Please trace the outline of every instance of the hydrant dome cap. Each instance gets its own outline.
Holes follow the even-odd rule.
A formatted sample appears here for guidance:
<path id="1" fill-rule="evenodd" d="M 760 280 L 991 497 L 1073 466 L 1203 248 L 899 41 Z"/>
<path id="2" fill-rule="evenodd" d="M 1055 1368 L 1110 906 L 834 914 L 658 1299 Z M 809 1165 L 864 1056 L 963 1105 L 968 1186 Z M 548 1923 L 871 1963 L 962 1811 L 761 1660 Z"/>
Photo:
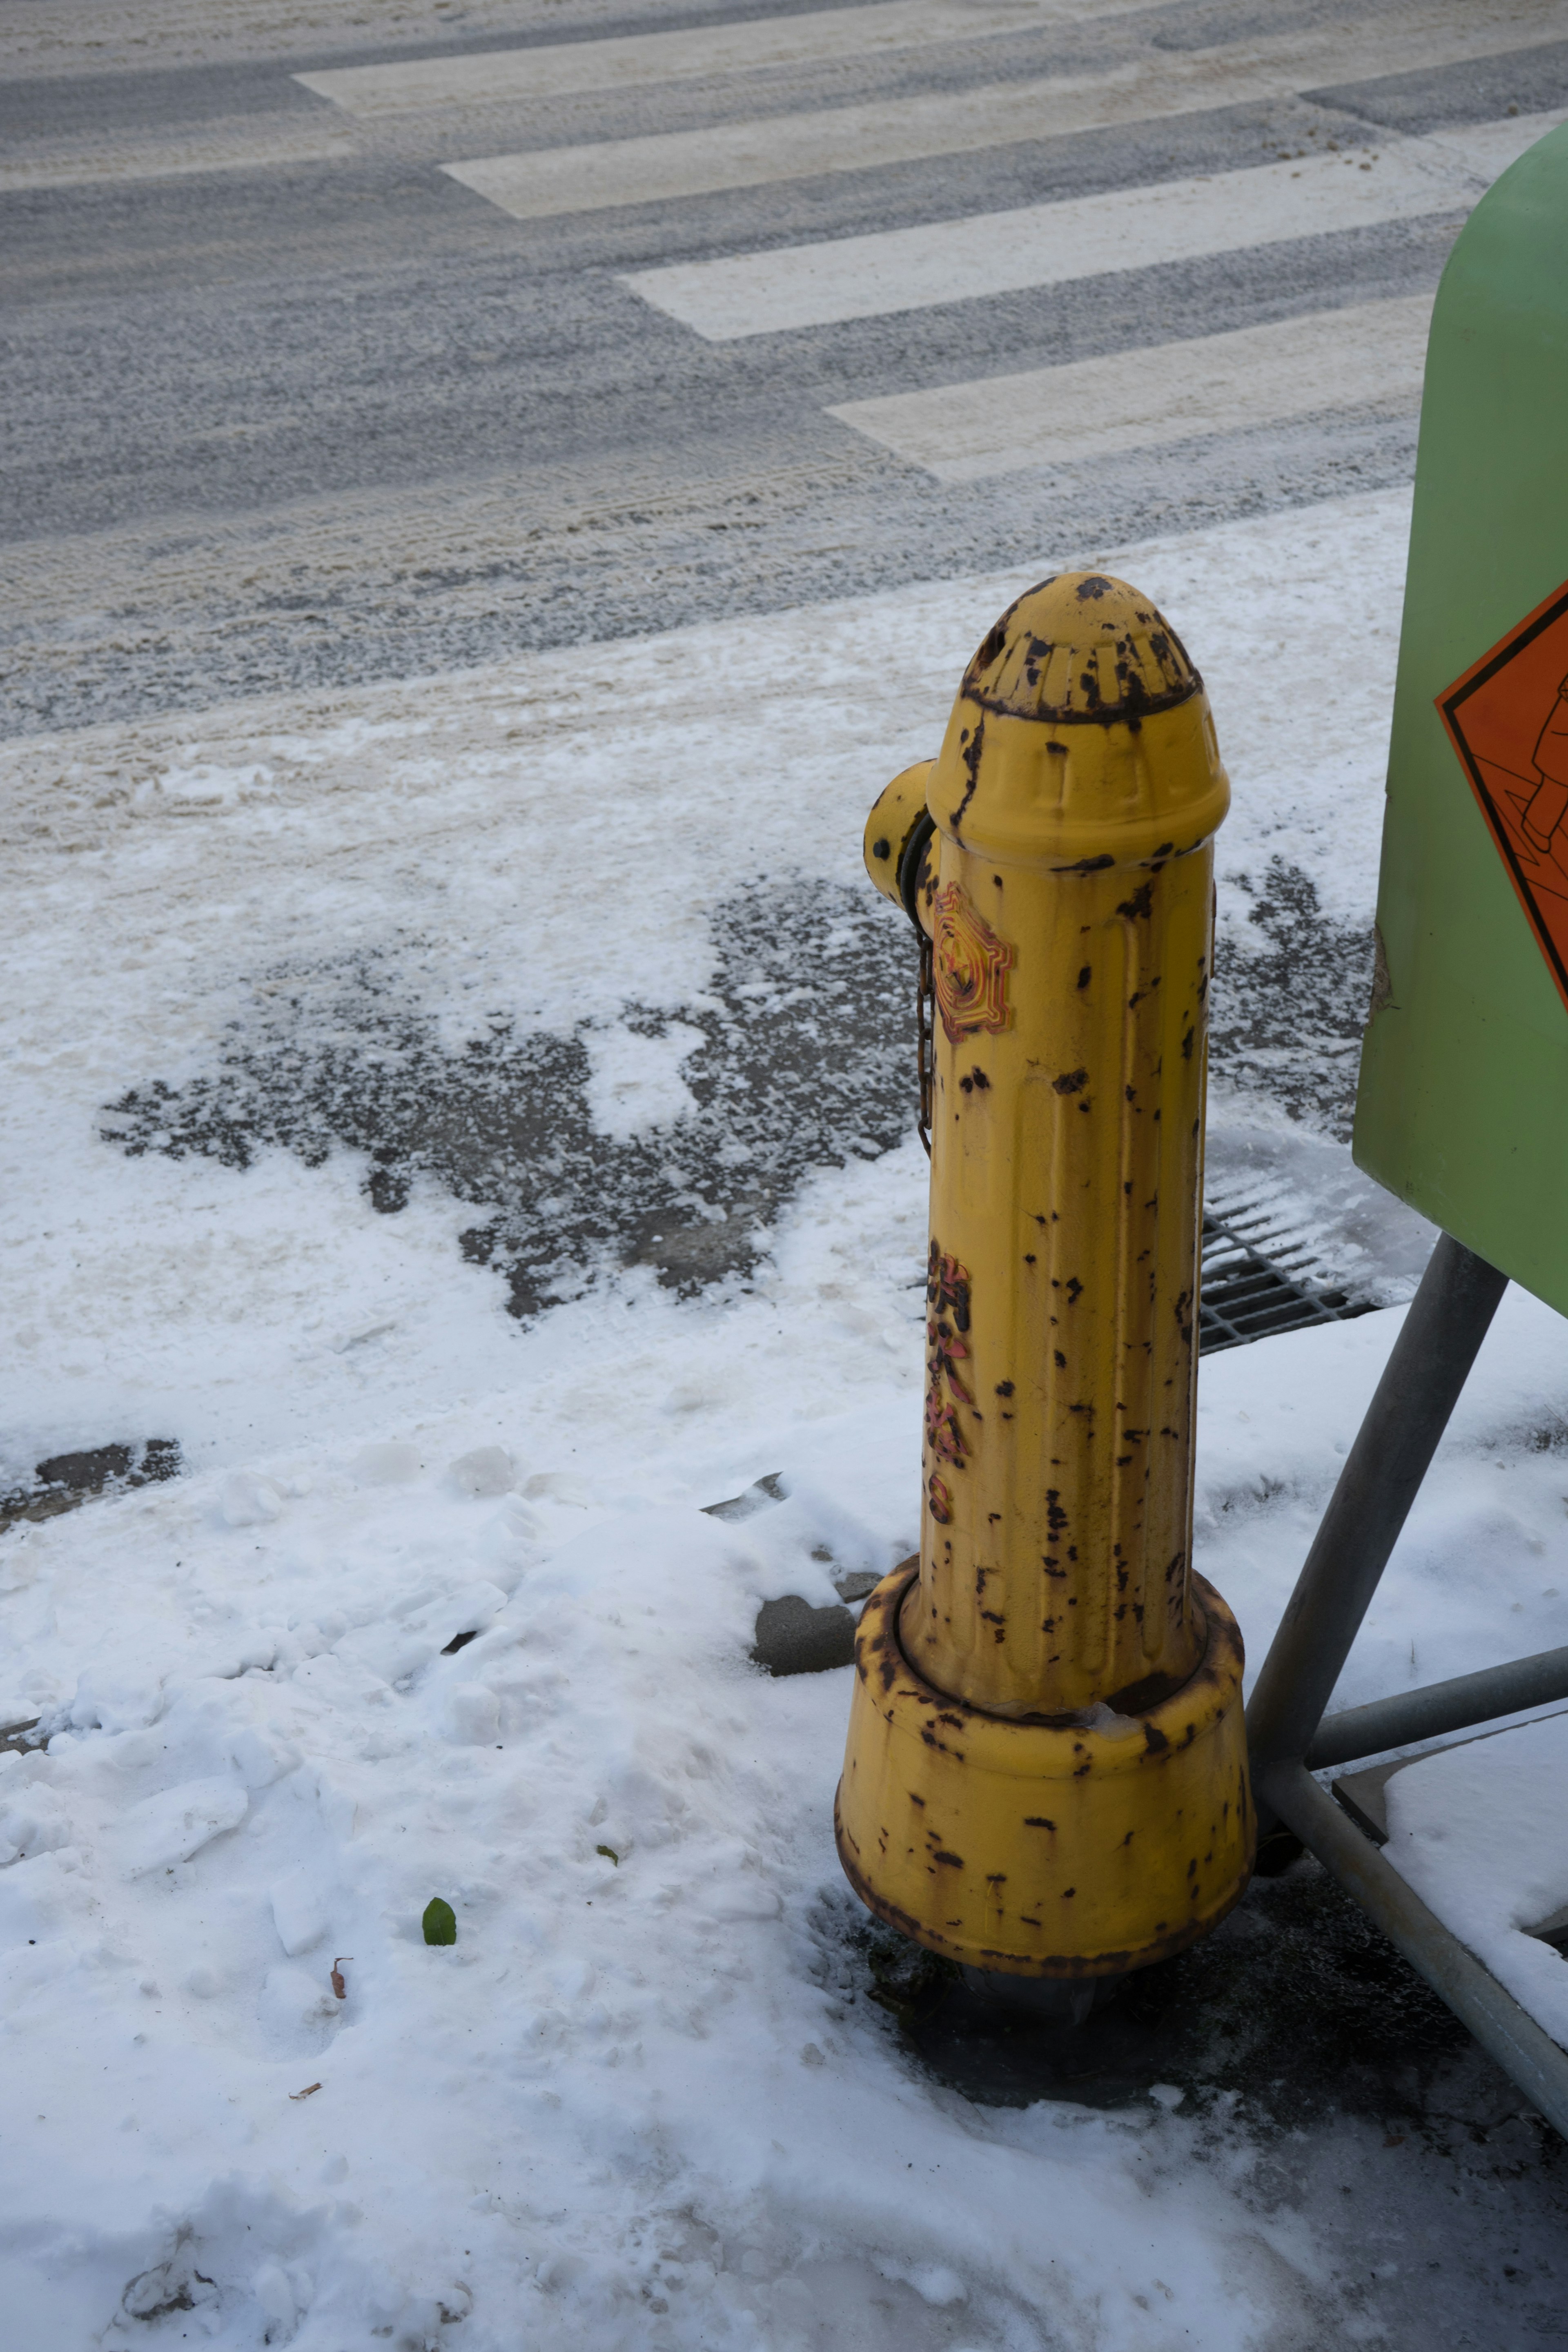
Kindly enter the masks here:
<path id="1" fill-rule="evenodd" d="M 1071 724 L 1123 722 L 1177 706 L 1202 692 L 1202 681 L 1174 631 L 1152 604 L 1127 583 L 1102 572 L 1075 572 L 1052 575 L 1015 601 L 992 627 L 969 665 L 961 692 L 987 710 L 1022 719 Z"/>

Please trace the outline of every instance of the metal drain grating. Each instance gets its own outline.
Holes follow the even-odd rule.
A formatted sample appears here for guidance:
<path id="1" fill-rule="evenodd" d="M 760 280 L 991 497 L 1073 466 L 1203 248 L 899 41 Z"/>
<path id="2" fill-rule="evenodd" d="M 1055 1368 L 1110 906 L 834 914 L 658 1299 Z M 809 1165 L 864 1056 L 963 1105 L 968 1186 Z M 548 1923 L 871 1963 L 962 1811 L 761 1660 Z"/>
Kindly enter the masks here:
<path id="1" fill-rule="evenodd" d="M 1199 1352 L 1205 1354 L 1239 1346 L 1277 1333 L 1359 1317 L 1390 1301 L 1332 1278 L 1317 1246 L 1300 1233 L 1300 1199 L 1254 1189 L 1205 1207 L 1202 1231 Z M 926 1279 L 923 1269 L 914 1281 L 900 1284 L 910 1303 L 900 1310 L 912 1322 L 924 1320 Z"/>
<path id="2" fill-rule="evenodd" d="M 1279 1332 L 1354 1317 L 1369 1311 L 1376 1302 L 1324 1282 L 1316 1273 L 1314 1254 L 1277 1223 L 1265 1206 L 1243 1204 L 1205 1213 L 1201 1251 L 1200 1354 L 1220 1351 Z"/>

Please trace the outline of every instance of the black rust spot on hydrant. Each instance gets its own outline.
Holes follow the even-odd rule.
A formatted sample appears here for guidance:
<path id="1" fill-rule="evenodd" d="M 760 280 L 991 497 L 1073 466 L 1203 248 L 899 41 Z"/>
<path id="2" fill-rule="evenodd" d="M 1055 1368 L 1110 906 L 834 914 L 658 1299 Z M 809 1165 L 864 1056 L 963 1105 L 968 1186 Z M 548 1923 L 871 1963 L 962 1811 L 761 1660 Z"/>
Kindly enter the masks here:
<path id="1" fill-rule="evenodd" d="M 985 722 L 983 716 L 977 720 L 972 735 L 968 736 L 961 755 L 968 781 L 959 806 L 951 812 L 950 822 L 954 835 L 961 831 L 962 823 L 977 786 L 984 738 Z"/>

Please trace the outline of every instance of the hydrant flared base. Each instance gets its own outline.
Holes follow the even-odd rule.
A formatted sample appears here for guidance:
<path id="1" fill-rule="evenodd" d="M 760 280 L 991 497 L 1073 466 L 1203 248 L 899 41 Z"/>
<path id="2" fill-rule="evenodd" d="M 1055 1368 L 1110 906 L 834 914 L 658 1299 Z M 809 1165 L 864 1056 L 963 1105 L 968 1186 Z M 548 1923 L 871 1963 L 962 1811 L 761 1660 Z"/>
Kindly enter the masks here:
<path id="1" fill-rule="evenodd" d="M 1175 1954 L 1213 1928 L 1246 1890 L 1254 1841 L 1241 1698 L 1242 1645 L 1234 1617 L 1212 1588 L 1194 1576 L 1193 1591 L 1205 1625 L 1205 1653 L 1190 1679 L 1148 1711 L 1124 1717 L 1100 1707 L 1068 1722 L 990 1716 L 935 1688 L 910 1667 L 899 1638 L 899 1612 L 919 1567 L 910 1560 L 885 1578 L 869 1597 L 860 1622 L 846 1765 L 834 1811 L 838 1852 L 850 1883 L 873 1913 L 925 1947 L 969 1968 L 1044 1978 L 1114 1976 Z"/>

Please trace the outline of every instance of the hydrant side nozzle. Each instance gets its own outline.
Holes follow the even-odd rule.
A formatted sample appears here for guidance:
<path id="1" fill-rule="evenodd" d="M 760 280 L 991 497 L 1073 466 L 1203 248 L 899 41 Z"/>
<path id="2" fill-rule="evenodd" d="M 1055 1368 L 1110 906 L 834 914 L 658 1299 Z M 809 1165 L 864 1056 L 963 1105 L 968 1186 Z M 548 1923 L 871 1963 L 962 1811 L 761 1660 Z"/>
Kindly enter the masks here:
<path id="1" fill-rule="evenodd" d="M 863 851 L 867 873 L 883 896 L 902 908 L 918 925 L 915 898 L 923 846 L 932 830 L 927 804 L 929 782 L 933 761 L 928 759 L 903 770 L 882 790 L 872 808 L 865 829 Z"/>

